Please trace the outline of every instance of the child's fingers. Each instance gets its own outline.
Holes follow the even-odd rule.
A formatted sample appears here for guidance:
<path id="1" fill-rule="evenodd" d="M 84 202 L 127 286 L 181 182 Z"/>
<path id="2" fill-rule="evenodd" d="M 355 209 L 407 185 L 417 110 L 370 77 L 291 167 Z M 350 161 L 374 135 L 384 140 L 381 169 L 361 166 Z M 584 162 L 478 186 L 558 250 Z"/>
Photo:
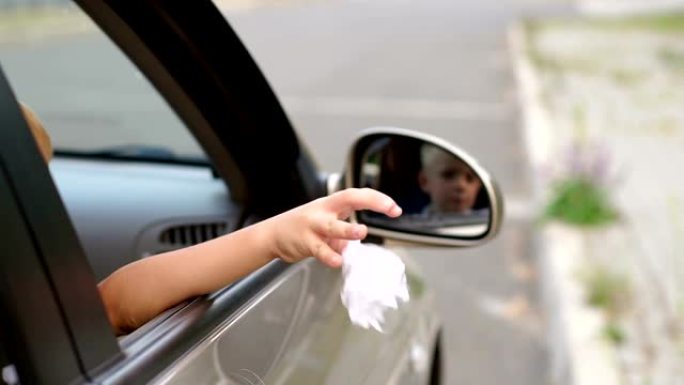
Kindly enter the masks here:
<path id="1" fill-rule="evenodd" d="M 348 243 L 348 241 L 344 239 L 333 239 L 329 241 L 329 244 L 334 251 L 341 255 L 346 247 Z"/>
<path id="2" fill-rule="evenodd" d="M 313 256 L 320 261 L 329 266 L 335 268 L 340 267 L 342 263 L 342 258 L 340 254 L 335 251 L 325 242 L 319 240 L 313 245 L 312 252 Z"/>
<path id="3" fill-rule="evenodd" d="M 355 211 L 360 210 L 371 210 L 385 214 L 391 217 L 396 217 L 401 215 L 402 210 L 390 197 L 378 191 L 368 188 L 349 188 L 331 195 L 330 200 L 333 210 L 341 215 L 345 215 L 351 210 Z"/>
<path id="4" fill-rule="evenodd" d="M 321 221 L 315 229 L 319 234 L 330 239 L 340 239 L 359 240 L 364 238 L 367 234 L 367 228 L 365 225 L 349 223 L 338 219 L 334 217 L 329 218 L 329 219 Z"/>

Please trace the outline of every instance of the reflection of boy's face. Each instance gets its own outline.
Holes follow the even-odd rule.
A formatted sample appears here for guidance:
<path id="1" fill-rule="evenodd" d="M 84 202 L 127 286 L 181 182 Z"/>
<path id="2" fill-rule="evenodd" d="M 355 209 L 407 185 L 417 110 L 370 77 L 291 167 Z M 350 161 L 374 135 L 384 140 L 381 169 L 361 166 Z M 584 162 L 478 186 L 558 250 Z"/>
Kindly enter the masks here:
<path id="1" fill-rule="evenodd" d="M 429 195 L 434 206 L 439 212 L 448 212 L 463 213 L 468 211 L 474 206 L 477 195 L 481 187 L 481 181 L 467 165 L 455 157 L 443 151 L 438 151 L 423 168 L 419 175 L 419 182 L 421 189 Z"/>

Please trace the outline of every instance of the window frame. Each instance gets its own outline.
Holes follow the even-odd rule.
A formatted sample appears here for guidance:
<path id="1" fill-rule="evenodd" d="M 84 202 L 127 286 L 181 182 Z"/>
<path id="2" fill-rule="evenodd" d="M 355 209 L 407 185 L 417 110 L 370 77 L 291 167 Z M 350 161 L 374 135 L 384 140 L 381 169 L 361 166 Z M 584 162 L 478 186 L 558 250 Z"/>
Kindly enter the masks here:
<path id="1" fill-rule="evenodd" d="M 74 0 L 129 58 L 147 78 L 190 130 L 230 190 L 232 199 L 244 205 L 249 212 L 265 216 L 271 216 L 326 194 L 325 185 L 315 163 L 298 138 L 283 109 L 263 74 L 225 18 L 211 1 L 182 2 L 166 0 L 148 0 L 133 2 L 109 0 Z M 267 160 L 263 153 L 267 153 L 278 162 Z M 278 194 L 273 194 L 274 185 L 279 189 Z"/>
<path id="2" fill-rule="evenodd" d="M 232 198 L 245 207 L 246 222 L 269 216 L 324 195 L 325 181 L 299 140 L 270 86 L 235 33 L 211 1 L 183 2 L 145 0 L 137 2 L 90 0 L 79 0 L 78 4 L 148 78 L 193 134 L 230 190 Z M 10 180 L 19 184 L 14 193 L 20 208 L 26 211 L 27 224 L 37 246 L 31 274 L 41 278 L 41 302 L 50 303 L 50 324 L 64 326 L 46 329 L 49 335 L 60 340 L 60 358 L 69 361 L 58 369 L 48 365 L 43 369 L 30 363 L 55 358 L 29 350 L 42 348 L 43 340 L 27 337 L 13 344 L 27 359 L 20 367 L 20 376 L 37 376 L 30 383 L 67 383 L 56 378 L 53 374 L 64 372 L 76 382 L 92 381 L 105 384 L 143 384 L 165 370 L 229 317 L 255 297 L 290 266 L 277 260 L 239 282 L 210 296 L 198 298 L 169 315 L 155 327 L 120 347 L 107 320 L 92 272 L 46 166 L 38 152 L 4 77 L 0 89 L 12 96 L 0 100 L 0 119 L 13 123 L 1 133 L 22 138 L 22 146 L 1 145 L 3 167 L 11 166 Z M 12 286 L 5 293 L 5 308 L 22 305 L 20 290 Z M 35 326 L 21 317 L 13 317 L 12 332 Z M 263 152 L 267 152 L 279 162 L 268 161 Z M 23 156 L 16 151 L 31 148 Z M 31 176 L 22 181 L 22 174 Z"/>
<path id="3" fill-rule="evenodd" d="M 12 359 L 17 361 L 17 368 L 23 383 L 42 383 L 87 377 L 102 362 L 118 355 L 119 351 L 97 291 L 94 277 L 46 165 L 39 151 L 4 75 L 0 69 L 0 178 L 4 181 L 0 186 L 0 226 L 4 233 L 0 248 L 0 269 L 2 273 L 2 311 L 7 315 L 3 325 L 4 333 L 9 339 L 8 351 Z"/>

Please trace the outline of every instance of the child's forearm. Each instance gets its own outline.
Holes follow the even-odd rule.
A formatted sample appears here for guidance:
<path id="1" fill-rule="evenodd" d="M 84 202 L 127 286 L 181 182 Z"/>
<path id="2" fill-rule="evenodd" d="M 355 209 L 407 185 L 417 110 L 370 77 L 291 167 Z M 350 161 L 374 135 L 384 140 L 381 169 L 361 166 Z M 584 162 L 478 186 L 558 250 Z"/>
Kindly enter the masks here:
<path id="1" fill-rule="evenodd" d="M 163 311 L 191 297 L 215 291 L 263 266 L 274 258 L 273 251 L 268 248 L 268 232 L 263 228 L 270 225 L 268 220 L 261 223 L 198 245 L 165 253 L 137 261 L 119 269 L 99 284 L 99 288 L 109 320 L 117 334 L 122 334 L 133 330 Z"/>
<path id="2" fill-rule="evenodd" d="M 252 272 L 277 257 L 287 262 L 295 262 L 312 256 L 330 267 L 339 267 L 342 263 L 341 253 L 348 240 L 359 240 L 366 236 L 367 228 L 363 225 L 349 223 L 344 220 L 355 210 L 372 210 L 393 217 L 400 216 L 401 210 L 391 198 L 379 192 L 369 189 L 349 189 L 315 200 L 257 224 L 205 243 L 147 258 L 123 267 L 99 284 L 99 288 L 110 321 L 118 334 L 130 331 L 146 322 L 164 310 L 190 297 L 212 292 Z"/>

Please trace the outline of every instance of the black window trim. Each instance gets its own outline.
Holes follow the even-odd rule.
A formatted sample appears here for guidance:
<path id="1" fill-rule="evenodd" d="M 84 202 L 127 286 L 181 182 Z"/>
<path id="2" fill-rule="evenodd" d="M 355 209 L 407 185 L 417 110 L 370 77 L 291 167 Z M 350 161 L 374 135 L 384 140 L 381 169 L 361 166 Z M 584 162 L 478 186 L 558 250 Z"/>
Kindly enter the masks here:
<path id="1" fill-rule="evenodd" d="M 3 317 L 6 317 L 3 334 L 14 339 L 9 350 L 18 358 L 17 366 L 22 383 L 58 383 L 60 379 L 88 379 L 92 370 L 99 365 L 118 356 L 119 351 L 96 288 L 95 279 L 51 177 L 47 166 L 39 152 L 5 76 L 0 69 L 0 171 L 3 181 L 0 205 L 3 209 L 0 227 L 3 231 L 1 251 Z"/>
<path id="2" fill-rule="evenodd" d="M 187 126 L 227 184 L 235 201 L 244 204 L 248 211 L 264 216 L 270 216 L 325 194 L 325 186 L 315 164 L 298 138 L 278 100 L 267 81 L 234 31 L 211 0 L 185 1 L 144 0 L 138 1 L 92 0 L 74 0 L 119 47 L 150 81 Z M 278 188 L 278 194 L 273 194 L 273 188 Z"/>
<path id="3" fill-rule="evenodd" d="M 65 325 L 51 285 L 41 263 L 27 223 L 22 213 L 4 163 L 0 162 L 0 230 L 4 234 L 0 246 L 0 311 L 0 335 L 8 362 L 3 364 L 13 364 L 22 383 L 35 384 L 45 383 L 49 381 L 70 382 L 74 380 L 82 379 L 82 370 L 76 356 L 69 331 Z M 50 348 L 46 350 L 45 341 L 51 341 Z"/>

